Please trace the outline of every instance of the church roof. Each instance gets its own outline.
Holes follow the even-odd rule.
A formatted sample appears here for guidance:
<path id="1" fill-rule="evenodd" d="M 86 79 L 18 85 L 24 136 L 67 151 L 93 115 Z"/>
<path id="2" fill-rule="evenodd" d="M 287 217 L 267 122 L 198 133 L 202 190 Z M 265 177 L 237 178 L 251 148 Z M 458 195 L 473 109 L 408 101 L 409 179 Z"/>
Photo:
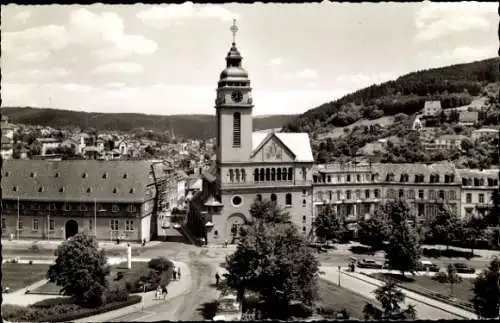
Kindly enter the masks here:
<path id="1" fill-rule="evenodd" d="M 272 134 L 277 137 L 295 156 L 295 161 L 300 162 L 314 162 L 314 159 L 311 147 L 308 133 L 292 133 L 276 132 Z M 256 132 L 252 132 L 252 145 L 253 143 L 252 151 L 258 148 L 264 140 L 268 137 L 269 133 Z"/>

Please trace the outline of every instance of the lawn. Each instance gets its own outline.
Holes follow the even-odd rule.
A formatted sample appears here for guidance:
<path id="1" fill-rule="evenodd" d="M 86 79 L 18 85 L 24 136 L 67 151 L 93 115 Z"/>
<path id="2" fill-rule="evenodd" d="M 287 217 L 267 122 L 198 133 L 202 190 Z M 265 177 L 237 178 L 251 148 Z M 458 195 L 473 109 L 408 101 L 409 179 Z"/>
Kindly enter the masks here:
<path id="1" fill-rule="evenodd" d="M 45 278 L 49 267 L 49 265 L 45 264 L 32 264 L 6 263 L 2 263 L 2 287 L 9 287 L 11 292 L 28 286 L 41 280 Z"/>
<path id="2" fill-rule="evenodd" d="M 417 276 L 412 279 L 408 278 L 402 278 L 401 275 L 393 274 L 376 273 L 369 275 L 374 278 L 382 280 L 391 277 L 395 279 L 404 287 L 420 292 L 425 293 L 430 291 L 436 293 L 438 293 L 446 297 L 450 297 L 450 284 L 444 283 L 440 283 L 432 279 L 432 277 L 422 276 Z M 463 278 L 462 282 L 453 286 L 453 293 L 451 297 L 458 299 L 460 303 L 464 303 L 472 305 L 470 299 L 474 296 L 473 291 L 474 279 L 467 278 Z M 456 303 L 452 300 L 449 300 L 453 303 Z"/>
<path id="3" fill-rule="evenodd" d="M 340 311 L 345 308 L 350 315 L 350 319 L 363 319 L 363 308 L 367 302 L 379 307 L 377 303 L 366 298 L 349 290 L 339 286 L 334 283 L 321 279 L 319 281 L 319 295 L 320 299 L 318 302 L 318 306 L 332 309 L 336 312 Z"/>
<path id="4" fill-rule="evenodd" d="M 111 265 L 110 275 L 107 277 L 110 282 L 116 279 L 118 272 L 123 272 L 123 279 L 129 282 L 136 280 L 139 277 L 146 274 L 148 270 L 148 262 L 132 262 L 132 269 L 128 270 L 125 262 L 112 266 Z M 55 283 L 49 282 L 32 291 L 32 293 L 42 294 L 59 295 L 60 287 L 55 284 Z"/>

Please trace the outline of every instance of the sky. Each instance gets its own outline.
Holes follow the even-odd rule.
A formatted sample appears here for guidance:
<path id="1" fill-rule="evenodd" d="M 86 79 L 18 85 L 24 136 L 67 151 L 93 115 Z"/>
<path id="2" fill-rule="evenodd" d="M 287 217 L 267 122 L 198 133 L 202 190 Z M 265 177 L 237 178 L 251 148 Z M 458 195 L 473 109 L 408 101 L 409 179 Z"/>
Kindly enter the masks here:
<path id="1" fill-rule="evenodd" d="M 1 61 L 2 75 L 1 86 L 2 106 L 32 106 L 91 112 L 171 114 L 214 114 L 215 92 L 220 73 L 225 67 L 225 57 L 232 43 L 231 27 L 233 18 L 237 19 L 236 43 L 243 57 L 243 67 L 248 71 L 253 91 L 254 115 L 287 114 L 300 113 L 372 84 L 391 80 L 413 71 L 490 58 L 498 55 L 498 3 L 463 2 L 457 3 L 426 3 L 336 3 L 324 2 L 317 4 L 240 4 L 204 5 L 188 2 L 177 5 L 64 5 L 24 6 L 9 4 L 1 7 Z"/>

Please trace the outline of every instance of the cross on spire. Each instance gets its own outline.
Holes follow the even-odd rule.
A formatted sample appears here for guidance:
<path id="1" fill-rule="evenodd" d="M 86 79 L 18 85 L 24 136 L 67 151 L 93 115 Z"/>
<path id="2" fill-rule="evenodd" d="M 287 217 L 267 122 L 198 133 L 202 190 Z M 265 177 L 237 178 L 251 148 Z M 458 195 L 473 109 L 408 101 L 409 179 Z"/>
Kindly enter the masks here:
<path id="1" fill-rule="evenodd" d="M 238 28 L 236 24 L 236 19 L 233 19 L 233 24 L 230 29 L 231 33 L 232 31 L 233 37 L 233 43 L 234 45 L 235 41 L 236 34 L 238 30 Z"/>

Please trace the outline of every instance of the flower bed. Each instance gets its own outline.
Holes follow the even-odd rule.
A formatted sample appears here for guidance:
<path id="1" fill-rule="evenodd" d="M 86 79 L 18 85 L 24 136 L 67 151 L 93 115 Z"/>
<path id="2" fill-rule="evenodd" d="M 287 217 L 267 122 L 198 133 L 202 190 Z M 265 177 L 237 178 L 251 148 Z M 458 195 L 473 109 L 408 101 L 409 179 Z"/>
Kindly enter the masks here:
<path id="1" fill-rule="evenodd" d="M 86 308 L 79 305 L 75 304 L 73 299 L 69 298 L 58 298 L 45 300 L 34 304 L 30 306 L 7 305 L 2 305 L 2 319 L 13 322 L 64 322 L 71 321 L 86 317 L 100 314 L 139 303 L 141 300 L 141 296 L 136 295 L 132 295 L 121 301 L 112 301 L 96 308 Z"/>

